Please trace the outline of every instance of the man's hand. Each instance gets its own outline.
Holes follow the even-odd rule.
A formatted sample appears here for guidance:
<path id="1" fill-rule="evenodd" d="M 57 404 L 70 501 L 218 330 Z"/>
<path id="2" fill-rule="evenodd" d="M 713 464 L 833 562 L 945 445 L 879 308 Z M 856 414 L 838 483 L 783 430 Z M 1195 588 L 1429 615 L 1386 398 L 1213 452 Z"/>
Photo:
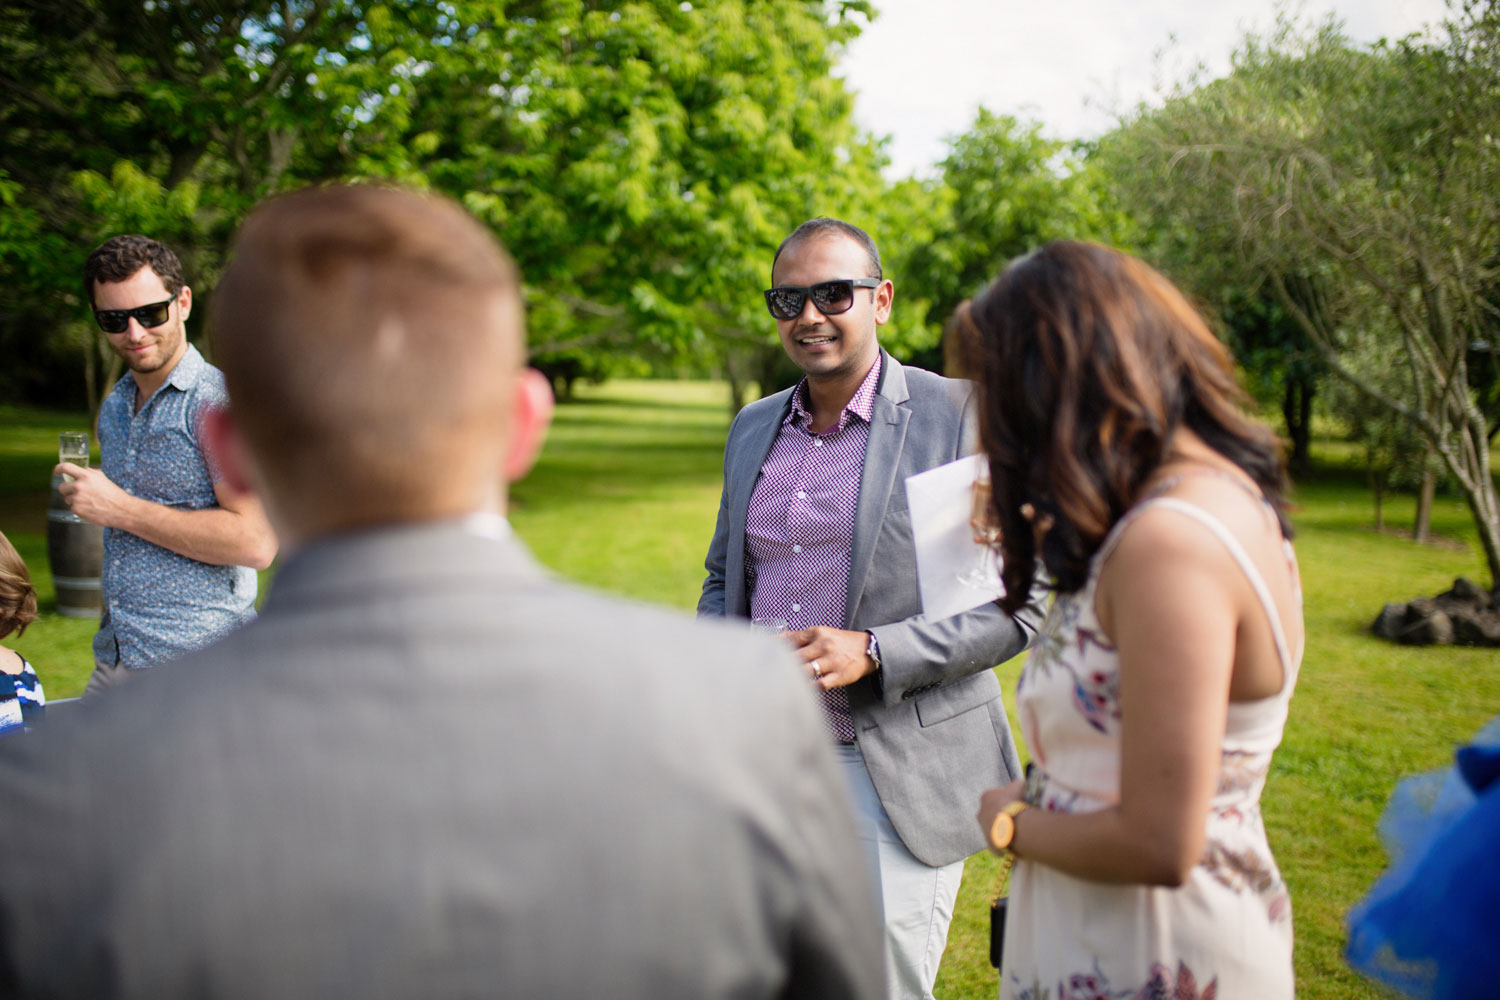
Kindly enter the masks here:
<path id="1" fill-rule="evenodd" d="M 869 636 L 865 631 L 851 631 L 818 626 L 811 628 L 787 633 L 788 639 L 793 643 L 809 674 L 823 690 L 846 686 L 873 672 L 876 668 L 875 662 L 867 655 Z"/>
<path id="2" fill-rule="evenodd" d="M 257 498 L 251 493 L 237 493 L 222 482 L 213 484 L 218 506 L 198 509 L 181 509 L 133 496 L 111 481 L 101 470 L 61 462 L 53 473 L 75 477 L 72 482 L 63 481 L 58 490 L 73 512 L 89 522 L 120 530 L 191 559 L 214 565 L 242 565 L 261 570 L 270 565 L 277 551 L 276 539 Z"/>
<path id="3" fill-rule="evenodd" d="M 54 474 L 74 477 L 71 482 L 66 480 L 59 486 L 59 492 L 72 511 L 84 520 L 106 527 L 122 527 L 129 506 L 139 501 L 115 484 L 99 469 L 82 467 L 65 461 L 54 468 Z"/>

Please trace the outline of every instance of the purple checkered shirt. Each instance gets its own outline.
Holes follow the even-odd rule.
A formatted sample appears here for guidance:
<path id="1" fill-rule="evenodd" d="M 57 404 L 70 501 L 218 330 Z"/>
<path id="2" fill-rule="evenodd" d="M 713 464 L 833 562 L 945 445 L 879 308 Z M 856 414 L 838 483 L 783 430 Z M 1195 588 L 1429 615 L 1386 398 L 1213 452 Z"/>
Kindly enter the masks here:
<path id="1" fill-rule="evenodd" d="M 811 431 L 812 418 L 805 405 L 806 379 L 793 391 L 791 408 L 766 458 L 749 504 L 746 521 L 747 576 L 751 616 L 785 619 L 793 631 L 820 625 L 843 629 L 851 564 L 852 539 L 874 396 L 882 363 L 878 357 L 831 430 L 818 435 Z M 852 742 L 855 737 L 846 689 L 838 688 L 821 692 L 830 729 L 840 742 Z"/>

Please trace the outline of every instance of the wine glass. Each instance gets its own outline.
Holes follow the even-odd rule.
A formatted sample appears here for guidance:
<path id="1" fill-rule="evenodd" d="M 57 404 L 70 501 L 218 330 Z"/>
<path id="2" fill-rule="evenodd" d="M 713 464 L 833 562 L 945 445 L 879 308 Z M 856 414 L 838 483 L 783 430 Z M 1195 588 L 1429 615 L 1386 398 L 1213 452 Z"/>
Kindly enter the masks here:
<path id="1" fill-rule="evenodd" d="M 1002 585 L 997 548 L 1000 541 L 1000 531 L 994 520 L 991 482 L 987 470 L 982 468 L 972 487 L 970 526 L 974 543 L 983 546 L 983 551 L 980 564 L 956 575 L 958 582 L 966 586 L 989 591 L 998 589 Z"/>
<path id="2" fill-rule="evenodd" d="M 784 619 L 772 617 L 756 617 L 751 620 L 751 626 L 757 631 L 770 636 L 779 635 L 789 630 L 789 623 Z"/>
<path id="3" fill-rule="evenodd" d="M 84 468 L 90 467 L 90 453 L 89 436 L 87 432 L 62 432 L 59 437 L 59 462 L 68 462 Z M 71 481 L 73 477 L 64 475 L 64 481 Z"/>

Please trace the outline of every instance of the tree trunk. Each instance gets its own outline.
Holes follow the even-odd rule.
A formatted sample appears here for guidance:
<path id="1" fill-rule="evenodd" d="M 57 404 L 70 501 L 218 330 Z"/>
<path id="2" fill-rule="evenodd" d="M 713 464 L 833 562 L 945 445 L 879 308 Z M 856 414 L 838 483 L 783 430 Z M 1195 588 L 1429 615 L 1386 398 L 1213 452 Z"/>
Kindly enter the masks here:
<path id="1" fill-rule="evenodd" d="M 1490 589 L 1500 588 L 1500 497 L 1497 493 L 1493 478 L 1487 477 L 1481 482 L 1478 490 L 1465 490 L 1465 497 L 1475 521 L 1490 574 Z"/>
<path id="2" fill-rule="evenodd" d="M 765 397 L 794 384 L 801 375 L 791 364 L 780 342 L 773 344 L 762 344 L 757 349 L 757 379 L 760 397 Z"/>
<path id="3" fill-rule="evenodd" d="M 730 348 L 725 353 L 723 365 L 725 377 L 729 385 L 729 408 L 731 416 L 737 414 L 745 406 L 747 389 L 742 367 L 742 358 L 737 350 Z"/>
<path id="4" fill-rule="evenodd" d="M 90 409 L 90 426 L 96 440 L 97 438 L 98 415 L 101 397 L 97 389 L 98 376 L 97 367 L 97 350 L 93 337 L 87 342 L 84 352 L 84 374 L 86 390 L 86 396 Z"/>
<path id="5" fill-rule="evenodd" d="M 1430 538 L 1430 526 L 1432 505 L 1434 499 L 1436 474 L 1430 466 L 1424 469 L 1418 495 L 1416 513 L 1413 531 L 1414 540 L 1421 545 L 1427 543 Z"/>
<path id="6" fill-rule="evenodd" d="M 90 422 L 96 441 L 99 417 L 103 403 L 112 391 L 121 374 L 122 360 L 107 347 L 100 336 L 96 335 L 89 342 L 85 359 L 85 378 L 90 410 Z"/>
<path id="7" fill-rule="evenodd" d="M 1309 379 L 1287 376 L 1282 408 L 1291 450 L 1288 461 L 1290 470 L 1295 474 L 1305 473 L 1310 467 L 1311 410 L 1316 387 Z"/>

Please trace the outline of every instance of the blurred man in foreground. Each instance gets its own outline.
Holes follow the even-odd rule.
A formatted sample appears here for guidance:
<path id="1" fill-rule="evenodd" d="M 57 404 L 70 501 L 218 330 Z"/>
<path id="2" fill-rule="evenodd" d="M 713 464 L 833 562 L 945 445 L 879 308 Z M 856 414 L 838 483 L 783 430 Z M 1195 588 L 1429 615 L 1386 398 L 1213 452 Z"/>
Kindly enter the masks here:
<path id="1" fill-rule="evenodd" d="M 307 191 L 270 202 L 247 220 L 214 300 L 213 339 L 233 406 L 208 418 L 209 441 L 230 483 L 259 493 L 283 546 L 283 563 L 260 619 L 219 644 L 168 665 L 0 750 L 0 995 L 146 997 L 873 997 L 881 993 L 879 936 L 841 780 L 805 683 L 788 655 L 767 639 L 594 595 L 549 579 L 508 535 L 505 482 L 523 475 L 539 448 L 552 406 L 545 379 L 521 368 L 523 333 L 517 272 L 487 232 L 452 203 L 374 186 Z"/>

